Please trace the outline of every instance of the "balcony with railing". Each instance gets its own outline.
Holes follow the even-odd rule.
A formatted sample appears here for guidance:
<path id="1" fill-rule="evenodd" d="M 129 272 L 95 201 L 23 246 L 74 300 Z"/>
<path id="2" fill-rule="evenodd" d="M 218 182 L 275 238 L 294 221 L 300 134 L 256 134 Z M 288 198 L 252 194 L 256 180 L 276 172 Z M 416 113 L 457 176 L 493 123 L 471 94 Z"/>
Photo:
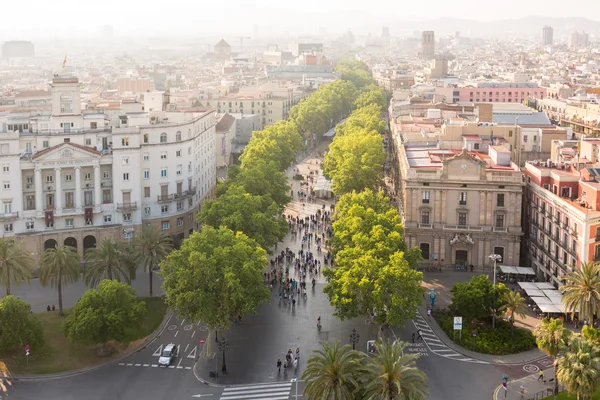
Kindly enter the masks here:
<path id="1" fill-rule="evenodd" d="M 445 230 L 454 230 L 473 231 L 483 231 L 483 227 L 481 226 L 460 225 L 444 225 L 443 228 Z"/>
<path id="2" fill-rule="evenodd" d="M 136 210 L 137 208 L 137 201 L 133 201 L 135 202 L 119 203 L 117 203 L 117 210 L 120 211 L 129 211 Z"/>
<path id="3" fill-rule="evenodd" d="M 19 213 L 18 211 L 16 212 L 4 213 L 0 214 L 0 221 L 4 222 L 9 221 L 15 220 L 19 218 Z"/>
<path id="4" fill-rule="evenodd" d="M 171 202 L 171 201 L 183 199 L 196 194 L 196 188 L 193 188 L 188 190 L 180 192 L 170 194 L 160 195 L 157 196 L 157 201 L 160 203 L 164 203 Z"/>

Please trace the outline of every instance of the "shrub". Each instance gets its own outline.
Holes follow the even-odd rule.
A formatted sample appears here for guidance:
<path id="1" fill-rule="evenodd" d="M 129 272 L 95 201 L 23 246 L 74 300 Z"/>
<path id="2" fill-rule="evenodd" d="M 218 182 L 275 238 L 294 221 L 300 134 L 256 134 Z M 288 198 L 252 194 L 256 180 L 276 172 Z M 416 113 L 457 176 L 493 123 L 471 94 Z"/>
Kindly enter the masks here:
<path id="1" fill-rule="evenodd" d="M 533 349 L 536 345 L 535 338 L 531 331 L 517 327 L 512 327 L 507 321 L 501 320 L 496 320 L 496 328 L 492 329 L 490 325 L 480 324 L 475 326 L 463 319 L 462 341 L 459 341 L 457 333 L 457 342 L 463 347 L 472 351 L 488 354 L 500 355 L 513 354 Z M 453 315 L 444 311 L 436 311 L 433 316 L 450 339 L 454 336 L 453 327 Z M 476 331 L 476 336 L 471 335 L 474 328 Z"/>

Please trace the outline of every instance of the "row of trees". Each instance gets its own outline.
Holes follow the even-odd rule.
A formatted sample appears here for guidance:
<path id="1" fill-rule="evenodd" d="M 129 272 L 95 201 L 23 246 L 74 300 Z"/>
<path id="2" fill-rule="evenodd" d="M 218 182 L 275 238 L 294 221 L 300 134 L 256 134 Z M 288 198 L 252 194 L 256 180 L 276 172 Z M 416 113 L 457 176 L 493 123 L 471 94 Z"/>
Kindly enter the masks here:
<path id="1" fill-rule="evenodd" d="M 328 282 L 324 290 L 336 311 L 336 315 L 342 319 L 349 319 L 370 314 L 378 324 L 403 325 L 404 321 L 413 317 L 422 298 L 421 284 L 423 275 L 414 269 L 421 259 L 419 248 L 407 249 L 403 239 L 403 227 L 398 212 L 383 193 L 367 189 L 359 193 L 355 192 L 343 195 L 337 204 L 333 227 L 332 247 L 337 266 L 334 270 L 325 270 Z"/>
<path id="2" fill-rule="evenodd" d="M 376 345 L 376 352 L 369 356 L 354 350 L 348 345 L 341 346 L 338 341 L 332 348 L 327 342 L 321 343 L 322 349 L 315 351 L 307 363 L 307 367 L 302 376 L 306 383 L 303 395 L 310 399 L 357 399 L 366 400 L 397 399 L 409 399 L 418 400 L 425 399 L 428 395 L 428 386 L 426 382 L 426 375 L 416 367 L 415 362 L 419 355 L 402 353 L 407 343 L 396 341 L 392 343 L 379 341 Z"/>
<path id="3" fill-rule="evenodd" d="M 323 168 L 324 175 L 332 181 L 332 187 L 335 193 L 339 195 L 368 188 L 374 190 L 380 188 L 382 184 L 383 167 L 386 159 L 386 154 L 384 150 L 382 134 L 386 128 L 385 122 L 381 117 L 382 109 L 385 103 L 385 98 L 380 88 L 374 84 L 365 87 L 355 101 L 357 108 L 347 119 L 344 123 L 336 126 L 336 135 L 324 159 Z"/>
<path id="4" fill-rule="evenodd" d="M 88 286 L 95 287 L 104 279 L 116 280 L 130 283 L 135 277 L 137 268 L 141 268 L 150 273 L 149 290 L 152 297 L 152 271 L 172 249 L 172 244 L 170 236 L 154 227 L 147 227 L 132 241 L 131 245 L 111 238 L 105 238 L 94 248 L 88 249 L 85 254 L 86 266 L 83 273 L 84 282 Z M 79 256 L 75 248 L 68 246 L 60 246 L 55 248 L 46 249 L 41 258 L 38 272 L 40 283 L 44 286 L 48 285 L 57 289 L 59 314 L 63 315 L 62 288 L 79 280 L 81 276 Z M 24 281 L 29 282 L 35 270 L 35 261 L 29 252 L 24 249 L 19 241 L 13 238 L 0 238 L 0 284 L 5 288 L 7 296 L 11 294 L 11 288 L 19 285 Z"/>

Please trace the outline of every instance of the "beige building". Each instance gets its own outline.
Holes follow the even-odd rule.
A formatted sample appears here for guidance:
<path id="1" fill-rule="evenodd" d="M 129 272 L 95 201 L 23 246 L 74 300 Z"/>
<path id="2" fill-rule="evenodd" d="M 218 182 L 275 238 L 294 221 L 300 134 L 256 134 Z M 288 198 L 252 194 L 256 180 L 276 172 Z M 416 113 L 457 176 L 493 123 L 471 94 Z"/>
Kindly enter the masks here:
<path id="1" fill-rule="evenodd" d="M 426 264 L 445 266 L 464 265 L 485 266 L 492 265 L 488 255 L 499 254 L 502 258 L 501 263 L 508 265 L 519 265 L 521 229 L 521 206 L 523 185 L 522 176 L 518 166 L 510 160 L 511 153 L 503 146 L 489 146 L 488 153 L 474 151 L 439 149 L 436 145 L 409 144 L 397 143 L 399 170 L 401 178 L 401 199 L 404 206 L 403 215 L 405 227 L 405 239 L 408 246 L 419 246 Z"/>
<path id="2" fill-rule="evenodd" d="M 134 94 L 148 92 L 154 89 L 152 80 L 147 77 L 143 78 L 131 77 L 122 77 L 117 79 L 117 90 L 121 93 L 130 93 Z"/>
<path id="3" fill-rule="evenodd" d="M 399 71 L 393 70 L 373 70 L 373 76 L 377 83 L 386 93 L 391 94 L 398 89 L 408 89 L 415 84 L 415 79 L 414 75 L 405 74 Z"/>

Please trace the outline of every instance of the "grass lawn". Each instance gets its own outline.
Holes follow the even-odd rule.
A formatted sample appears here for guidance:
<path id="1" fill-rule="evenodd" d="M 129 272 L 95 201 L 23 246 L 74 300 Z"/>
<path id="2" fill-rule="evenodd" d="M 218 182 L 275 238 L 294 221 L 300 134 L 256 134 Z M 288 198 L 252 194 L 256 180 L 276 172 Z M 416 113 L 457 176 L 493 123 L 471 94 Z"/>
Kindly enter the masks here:
<path id="1" fill-rule="evenodd" d="M 576 394 L 572 394 L 565 391 L 558 393 L 558 400 L 577 400 L 577 396 Z M 600 400 L 600 391 L 598 391 L 597 393 L 588 400 Z M 552 394 L 551 396 L 545 398 L 542 400 L 551 400 L 554 398 Z"/>
<path id="2" fill-rule="evenodd" d="M 4 366 L 13 374 L 44 374 L 61 372 L 90 366 L 118 358 L 120 354 L 130 348 L 134 348 L 148 336 L 158 328 L 163 319 L 166 312 L 166 305 L 161 297 L 143 298 L 146 303 L 147 311 L 146 318 L 139 329 L 128 329 L 126 336 L 126 340 L 122 343 L 113 344 L 117 352 L 109 356 L 98 356 L 96 346 L 88 346 L 76 343 L 70 343 L 63 334 L 61 327 L 65 317 L 59 316 L 58 312 L 44 312 L 35 314 L 43 324 L 45 344 L 41 349 L 31 348 L 28 364 L 25 355 L 24 349 L 2 357 L 5 366 L 0 361 L 0 371 Z M 65 309 L 65 316 L 69 313 L 71 309 Z"/>

